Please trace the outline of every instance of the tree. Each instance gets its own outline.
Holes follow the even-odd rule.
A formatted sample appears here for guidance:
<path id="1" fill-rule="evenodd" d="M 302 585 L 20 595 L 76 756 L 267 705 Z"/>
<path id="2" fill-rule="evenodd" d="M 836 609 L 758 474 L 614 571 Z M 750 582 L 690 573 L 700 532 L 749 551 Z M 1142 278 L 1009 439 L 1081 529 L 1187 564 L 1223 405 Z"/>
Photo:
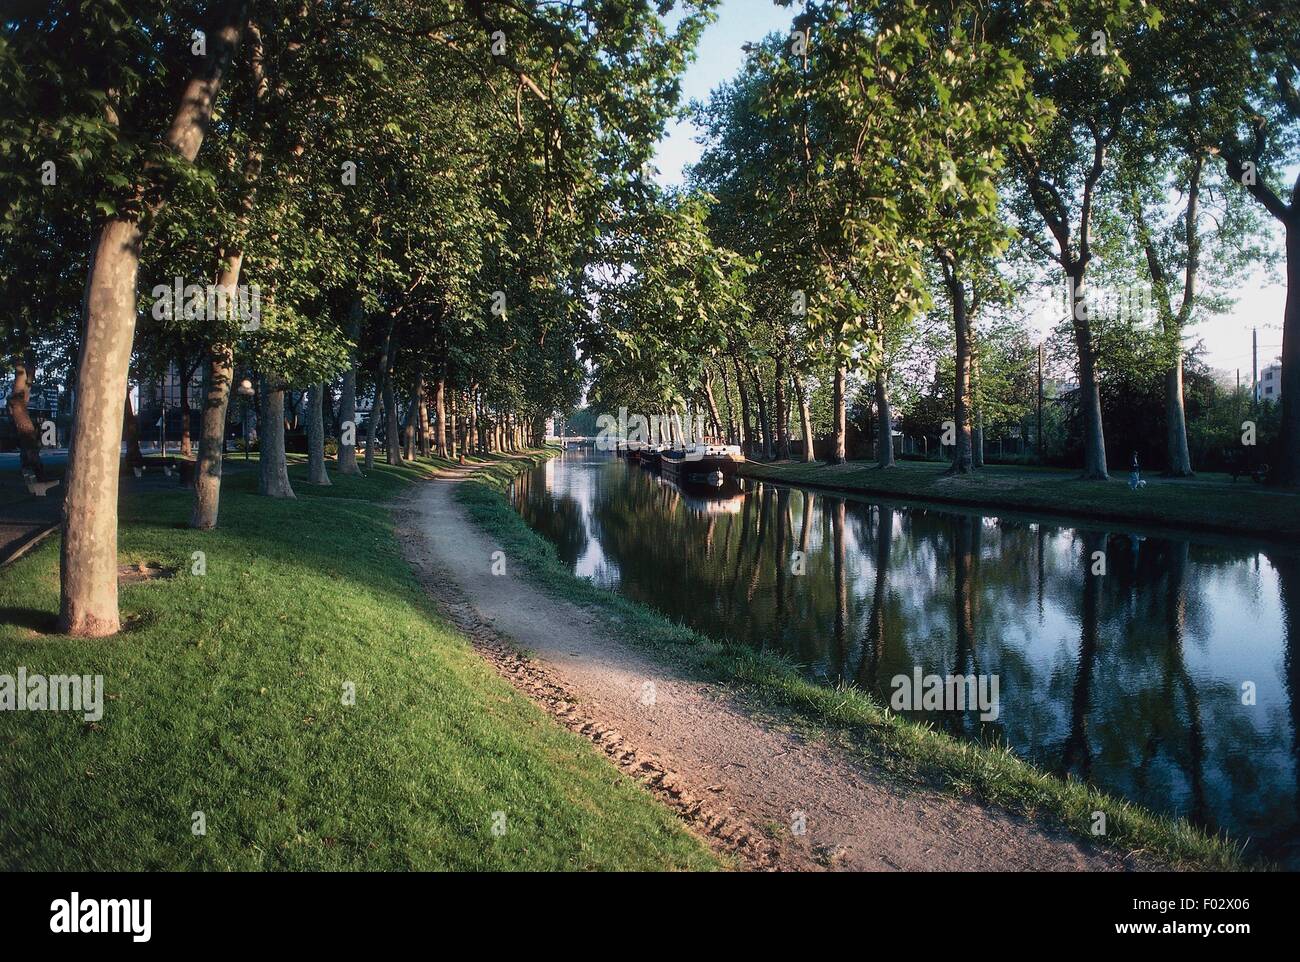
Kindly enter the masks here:
<path id="1" fill-rule="evenodd" d="M 1085 478 L 1106 479 L 1108 475 L 1096 353 L 1086 291 L 1087 272 L 1093 257 L 1093 215 L 1111 150 L 1135 104 L 1144 102 L 1144 90 L 1131 74 L 1129 62 L 1143 59 L 1142 44 L 1160 19 L 1157 10 L 1131 0 L 1106 0 L 1071 5 L 1069 32 L 1050 41 L 1059 54 L 1072 47 L 1064 62 L 1027 60 L 1034 94 L 1052 106 L 1050 119 L 1038 125 L 1033 142 L 1013 145 L 1012 156 L 1021 193 L 1020 218 L 1025 235 L 1036 240 L 1043 255 L 1060 267 L 1064 275 L 1080 384 L 1080 403 L 1084 426 L 1083 472 Z M 1010 40 L 1023 28 L 1013 20 L 1006 33 Z M 1051 239 L 1048 244 L 1038 239 L 1044 228 Z M 1010 15 L 1023 21 L 1029 13 Z"/>
<path id="2" fill-rule="evenodd" d="M 79 399 L 73 424 L 73 446 L 69 459 L 61 556 L 61 630 L 69 634 L 94 637 L 116 634 L 120 624 L 117 603 L 117 497 L 121 431 L 119 399 L 124 395 L 136 316 L 136 283 L 140 254 L 148 234 L 149 218 L 159 212 L 169 193 L 160 174 L 169 159 L 190 165 L 198 154 L 222 84 L 243 34 L 246 3 L 231 1 L 217 5 L 213 28 L 207 33 L 207 51 L 180 92 L 162 143 L 167 153 L 135 171 L 129 199 L 110 214 L 100 230 L 87 281 L 85 327 L 77 376 Z"/>
<path id="3" fill-rule="evenodd" d="M 1228 175 L 1281 226 L 1285 236 L 1287 295 L 1283 324 L 1281 427 L 1270 477 L 1279 484 L 1300 485 L 1300 175 L 1288 189 L 1279 185 L 1285 164 L 1294 161 L 1300 140 L 1300 12 L 1290 4 L 1268 9 L 1238 0 L 1201 6 L 1194 11 L 1174 11 L 1170 54 L 1176 58 L 1177 88 L 1188 99 L 1189 109 L 1209 150 L 1218 154 Z"/>

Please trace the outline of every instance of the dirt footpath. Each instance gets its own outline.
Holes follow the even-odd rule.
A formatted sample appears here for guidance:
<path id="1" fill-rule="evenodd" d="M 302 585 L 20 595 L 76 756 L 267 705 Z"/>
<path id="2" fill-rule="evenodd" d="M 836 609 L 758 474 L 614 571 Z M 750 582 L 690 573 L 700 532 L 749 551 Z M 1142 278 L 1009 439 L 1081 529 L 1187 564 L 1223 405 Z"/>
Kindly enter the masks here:
<path id="1" fill-rule="evenodd" d="M 508 679 L 568 727 L 597 743 L 620 768 L 643 782 L 716 849 L 735 855 L 742 867 L 762 869 L 924 870 L 1121 870 L 1135 866 L 1109 854 L 1090 852 L 1060 833 L 1047 831 L 1021 818 L 970 801 L 898 785 L 841 749 L 784 729 L 770 719 L 757 718 L 723 688 L 686 677 L 612 635 L 579 605 L 546 596 L 507 564 L 504 576 L 491 573 L 496 545 L 472 523 L 453 493 L 460 476 L 420 484 L 398 512 L 406 554 L 446 614 L 473 638 L 481 653 Z"/>

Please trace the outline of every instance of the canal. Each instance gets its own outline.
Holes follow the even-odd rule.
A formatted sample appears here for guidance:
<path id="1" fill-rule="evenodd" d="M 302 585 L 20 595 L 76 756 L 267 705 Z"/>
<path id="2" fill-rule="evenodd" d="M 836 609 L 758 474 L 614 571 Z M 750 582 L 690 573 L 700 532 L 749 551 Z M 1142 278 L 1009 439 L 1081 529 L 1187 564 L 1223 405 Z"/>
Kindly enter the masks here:
<path id="1" fill-rule="evenodd" d="M 518 478 L 511 493 L 516 508 L 575 571 L 715 638 L 783 654 L 826 685 L 853 684 L 890 704 L 897 676 L 971 674 L 997 679 L 997 717 L 978 709 L 904 711 L 959 737 L 1001 743 L 1045 769 L 1088 781 L 1110 792 L 1247 842 L 1249 851 L 1294 867 L 1300 864 L 1297 724 L 1300 702 L 1300 550 L 1239 539 L 1138 531 L 1107 525 L 880 501 L 749 481 L 721 494 L 696 494 L 604 453 L 570 451 Z"/>

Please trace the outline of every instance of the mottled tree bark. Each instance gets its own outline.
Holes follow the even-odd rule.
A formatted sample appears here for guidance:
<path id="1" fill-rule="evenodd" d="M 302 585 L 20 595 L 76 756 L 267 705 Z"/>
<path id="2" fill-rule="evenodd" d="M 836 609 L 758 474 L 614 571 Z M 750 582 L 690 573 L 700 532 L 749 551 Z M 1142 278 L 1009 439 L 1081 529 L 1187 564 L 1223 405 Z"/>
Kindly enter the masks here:
<path id="1" fill-rule="evenodd" d="M 101 229 L 88 272 L 85 322 L 77 375 L 78 397 L 73 426 L 74 446 L 69 456 L 60 565 L 61 578 L 60 631 L 78 637 L 103 637 L 119 631 L 117 552 L 117 499 L 122 426 L 119 405 L 126 382 L 136 320 L 138 268 L 145 232 L 140 221 L 119 216 L 109 219 Z M 203 141 L 219 89 L 242 32 L 247 4 L 233 0 L 221 6 L 217 28 L 208 34 L 209 55 L 186 84 L 163 142 L 185 162 L 193 162 Z"/>

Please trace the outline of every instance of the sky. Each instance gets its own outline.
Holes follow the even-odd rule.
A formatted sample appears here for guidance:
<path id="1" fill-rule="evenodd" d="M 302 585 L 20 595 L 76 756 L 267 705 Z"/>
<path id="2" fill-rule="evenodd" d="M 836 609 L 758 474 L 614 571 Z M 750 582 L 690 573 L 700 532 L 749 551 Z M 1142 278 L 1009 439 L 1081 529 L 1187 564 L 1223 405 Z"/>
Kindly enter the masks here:
<path id="1" fill-rule="evenodd" d="M 1281 350 L 1282 318 L 1286 292 L 1282 276 L 1281 233 L 1270 219 L 1279 268 L 1271 280 L 1263 269 L 1243 281 L 1236 306 L 1229 312 L 1195 325 L 1189 329 L 1189 344 L 1203 341 L 1205 362 L 1231 376 L 1240 368 L 1244 385 L 1250 380 L 1252 327 L 1258 327 L 1259 369 L 1276 362 Z M 723 0 L 716 22 L 705 29 L 695 61 L 688 68 L 682 80 L 682 103 L 707 99 L 710 91 L 739 72 L 744 59 L 741 44 L 757 41 L 772 31 L 788 32 L 797 7 L 780 7 L 771 0 Z M 681 184 L 685 167 L 699 158 L 701 146 L 695 142 L 696 128 L 687 121 L 672 122 L 658 145 L 654 163 L 658 170 L 657 180 L 664 185 Z M 1047 324 L 1031 323 L 1043 334 Z"/>

